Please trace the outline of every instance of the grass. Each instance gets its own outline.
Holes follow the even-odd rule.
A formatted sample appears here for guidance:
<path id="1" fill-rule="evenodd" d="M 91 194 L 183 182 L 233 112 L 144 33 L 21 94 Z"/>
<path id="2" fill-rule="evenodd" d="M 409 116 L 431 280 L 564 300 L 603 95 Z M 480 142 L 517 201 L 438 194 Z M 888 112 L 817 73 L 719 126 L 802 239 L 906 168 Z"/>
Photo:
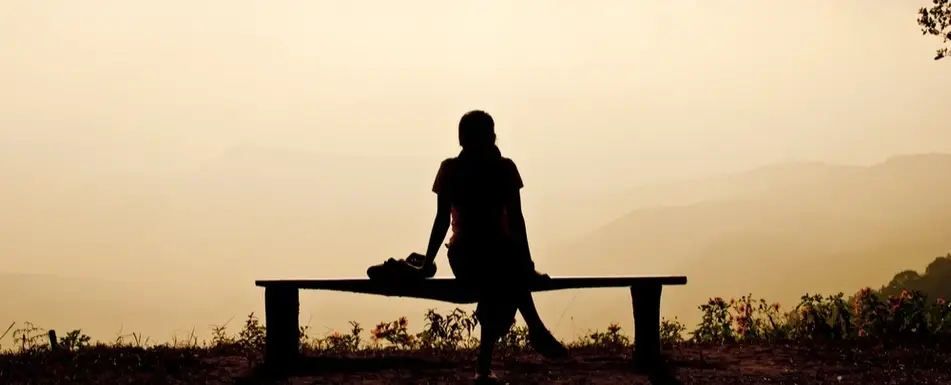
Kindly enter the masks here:
<path id="1" fill-rule="evenodd" d="M 921 352 L 944 349 L 943 341 L 951 340 L 951 304 L 940 298 L 930 299 L 922 292 L 906 291 L 888 298 L 870 289 L 863 289 L 847 299 L 844 295 L 804 295 L 798 305 L 785 311 L 777 304 L 747 296 L 736 299 L 713 298 L 699 307 L 703 320 L 691 330 L 676 319 L 662 321 L 662 341 L 666 349 L 684 352 L 702 348 L 701 356 L 713 350 L 740 346 L 794 349 L 820 345 L 855 352 L 856 347 L 923 346 Z M 0 358 L 0 383 L 96 383 L 106 371 L 114 376 L 109 382 L 147 383 L 161 377 L 161 383 L 209 382 L 196 376 L 220 370 L 224 358 L 230 365 L 251 368 L 261 361 L 265 339 L 265 327 L 254 313 L 246 317 L 238 333 L 230 333 L 225 325 L 213 327 L 211 340 L 199 341 L 194 335 L 159 345 L 136 333 L 122 335 L 111 341 L 95 341 L 80 330 L 73 330 L 57 337 L 54 347 L 47 331 L 30 323 L 12 324 L 0 335 Z M 478 318 L 468 311 L 456 309 L 445 314 L 429 310 L 420 329 L 412 332 L 406 317 L 377 324 L 368 331 L 359 323 L 351 321 L 349 330 L 313 335 L 308 327 L 301 327 L 301 345 L 305 355 L 314 357 L 359 358 L 402 357 L 468 363 L 478 343 Z M 632 340 L 618 324 L 610 324 L 603 330 L 590 331 L 578 339 L 566 343 L 572 350 L 589 356 L 624 357 L 632 351 Z M 527 328 L 516 324 L 500 343 L 497 355 L 501 361 L 520 360 L 531 352 L 527 339 Z M 948 357 L 938 355 L 936 360 L 947 363 Z"/>

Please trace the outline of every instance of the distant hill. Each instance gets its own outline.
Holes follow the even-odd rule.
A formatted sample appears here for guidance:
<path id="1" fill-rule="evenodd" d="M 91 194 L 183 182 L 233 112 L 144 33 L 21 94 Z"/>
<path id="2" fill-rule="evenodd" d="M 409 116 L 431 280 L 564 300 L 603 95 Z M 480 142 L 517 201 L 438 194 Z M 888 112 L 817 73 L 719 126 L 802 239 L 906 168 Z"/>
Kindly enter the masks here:
<path id="1" fill-rule="evenodd" d="M 915 270 L 903 270 L 898 273 L 886 284 L 879 289 L 881 294 L 885 296 L 895 296 L 900 294 L 904 290 L 919 290 L 934 300 L 940 299 L 951 300 L 951 253 L 938 257 L 927 265 L 924 271 L 920 272 Z"/>
<path id="2" fill-rule="evenodd" d="M 545 223 L 560 232 L 559 237 L 577 241 L 598 231 L 635 210 L 668 206 L 682 206 L 715 200 L 734 199 L 748 197 L 796 186 L 829 180 L 852 173 L 861 167 L 828 164 L 816 162 L 797 162 L 771 165 L 744 172 L 664 183 L 635 186 L 621 191 L 603 194 L 595 194 L 586 198 L 562 203 L 560 207 L 550 209 L 553 215 L 547 218 L 549 222 L 559 222 L 558 217 L 571 219 L 562 223 Z"/>
<path id="3" fill-rule="evenodd" d="M 752 292 L 755 296 L 790 303 L 806 292 L 854 291 L 863 286 L 875 287 L 909 265 L 920 265 L 951 248 L 951 154 L 926 154 L 894 157 L 869 167 L 849 167 L 815 164 L 799 164 L 765 168 L 704 183 L 708 186 L 735 186 L 732 192 L 695 199 L 692 203 L 636 209 L 605 226 L 554 256 L 546 264 L 559 273 L 584 274 L 685 274 L 690 281 L 685 288 L 672 289 L 665 303 L 666 310 L 675 314 L 691 312 L 709 296 L 737 296 Z"/>

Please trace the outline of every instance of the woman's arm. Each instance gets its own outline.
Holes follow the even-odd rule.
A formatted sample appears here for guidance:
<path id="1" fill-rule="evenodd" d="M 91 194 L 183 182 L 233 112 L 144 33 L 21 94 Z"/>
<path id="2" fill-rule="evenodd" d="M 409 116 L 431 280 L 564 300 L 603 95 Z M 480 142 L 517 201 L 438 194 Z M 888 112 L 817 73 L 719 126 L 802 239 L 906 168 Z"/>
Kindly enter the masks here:
<path id="1" fill-rule="evenodd" d="M 516 189 L 508 196 L 507 211 L 507 215 L 509 222 L 509 228 L 518 247 L 521 248 L 524 256 L 531 260 L 531 255 L 527 235 L 526 225 L 521 206 L 520 191 Z"/>
<path id="2" fill-rule="evenodd" d="M 450 213 L 451 205 L 448 197 L 443 194 L 437 194 L 437 211 L 432 228 L 427 250 L 426 255 L 426 265 L 433 264 L 440 247 L 445 239 L 450 225 Z"/>

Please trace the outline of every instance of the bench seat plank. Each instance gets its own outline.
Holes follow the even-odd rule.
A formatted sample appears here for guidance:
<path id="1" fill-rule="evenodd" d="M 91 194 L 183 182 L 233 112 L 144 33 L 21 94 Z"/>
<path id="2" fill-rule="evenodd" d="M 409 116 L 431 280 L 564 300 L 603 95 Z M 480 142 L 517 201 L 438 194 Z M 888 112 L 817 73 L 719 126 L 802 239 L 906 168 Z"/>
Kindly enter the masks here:
<path id="1" fill-rule="evenodd" d="M 261 280 L 255 281 L 256 286 L 265 287 L 337 291 L 399 297 L 406 297 L 435 300 L 459 304 L 470 304 L 475 302 L 475 296 L 461 285 L 456 279 L 439 277 L 418 281 L 408 281 L 395 284 L 393 282 L 372 280 L 365 278 L 300 280 Z M 680 276 L 620 276 L 616 277 L 555 277 L 541 282 L 532 288 L 533 293 L 556 290 L 667 285 L 685 285 L 687 281 L 686 277 Z"/>

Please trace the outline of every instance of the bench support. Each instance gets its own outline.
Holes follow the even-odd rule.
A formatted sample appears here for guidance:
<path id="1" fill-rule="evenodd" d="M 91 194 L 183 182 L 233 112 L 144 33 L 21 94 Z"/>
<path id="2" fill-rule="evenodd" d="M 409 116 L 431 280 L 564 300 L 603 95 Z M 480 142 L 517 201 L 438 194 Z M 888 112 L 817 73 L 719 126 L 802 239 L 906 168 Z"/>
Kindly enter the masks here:
<path id="1" fill-rule="evenodd" d="M 265 366 L 284 368 L 297 364 L 300 357 L 299 289 L 329 290 L 391 296 L 423 298 L 462 304 L 475 303 L 472 297 L 464 298 L 450 294 L 460 286 L 453 278 L 432 278 L 411 288 L 389 288 L 377 282 L 366 279 L 299 280 L 275 280 L 255 281 L 256 286 L 265 287 L 265 325 L 266 329 Z M 660 300 L 663 285 L 685 285 L 688 278 L 680 276 L 643 276 L 639 277 L 554 277 L 543 286 L 535 288 L 534 292 L 586 288 L 629 287 L 631 292 L 634 318 L 634 360 L 637 368 L 656 369 L 661 362 L 661 333 Z M 441 293 L 437 295 L 426 295 L 433 292 Z"/>
<path id="2" fill-rule="evenodd" d="M 660 334 L 661 320 L 660 315 L 661 285 L 644 285 L 631 287 L 634 322 L 634 362 L 637 367 L 646 369 L 654 366 L 659 362 L 661 346 Z"/>
<path id="3" fill-rule="evenodd" d="M 265 325 L 266 329 L 265 354 L 265 365 L 275 367 L 286 367 L 298 360 L 299 352 L 299 292 L 296 287 L 280 286 L 265 287 Z"/>

